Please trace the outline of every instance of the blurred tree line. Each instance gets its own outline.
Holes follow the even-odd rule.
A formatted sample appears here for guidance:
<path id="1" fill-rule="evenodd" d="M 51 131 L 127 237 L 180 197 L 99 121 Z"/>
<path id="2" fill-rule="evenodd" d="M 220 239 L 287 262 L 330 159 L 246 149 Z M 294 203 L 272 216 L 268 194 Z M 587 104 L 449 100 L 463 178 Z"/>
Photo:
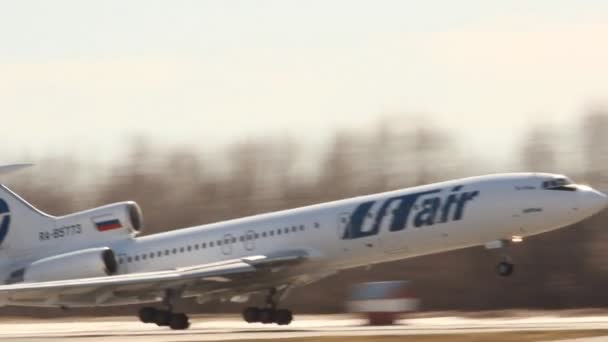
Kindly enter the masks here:
<path id="1" fill-rule="evenodd" d="M 169 150 L 159 148 L 145 139 L 133 139 L 129 157 L 112 165 L 107 172 L 96 172 L 94 177 L 83 177 L 100 167 L 67 156 L 38 161 L 41 166 L 10 178 L 9 185 L 34 205 L 50 213 L 59 215 L 115 201 L 136 200 L 142 207 L 146 224 L 144 234 L 148 234 L 234 218 L 454 178 L 488 173 L 489 169 L 466 148 L 459 148 L 448 132 L 441 131 L 424 119 L 401 122 L 383 121 L 368 132 L 341 131 L 336 133 L 329 147 L 315 160 L 301 159 L 301 145 L 289 138 L 243 141 L 229 147 L 221 159 L 200 157 L 198 150 L 186 147 Z M 306 287 L 294 290 L 284 304 L 299 312 L 340 312 L 350 283 L 365 281 L 404 279 L 412 281 L 413 290 L 421 299 L 425 310 L 473 310 L 519 308 L 571 308 L 608 306 L 608 292 L 602 290 L 608 283 L 608 214 L 603 213 L 579 224 L 553 233 L 530 238 L 511 250 L 517 266 L 515 274 L 507 279 L 496 276 L 494 268 L 499 259 L 498 253 L 478 247 L 346 271 Z M 582 183 L 588 183 L 604 191 L 608 190 L 608 111 L 594 108 L 576 123 L 563 127 L 531 125 L 512 159 L 511 169 L 501 171 L 533 171 L 563 173 Z M 223 303 L 199 305 L 184 300 L 187 312 L 210 312 L 237 311 L 242 305 Z M 132 314 L 133 307 L 73 311 L 79 314 Z M 56 310 L 2 309 L 5 313 L 39 315 L 58 314 Z M 311 163 L 319 167 L 306 169 Z"/>

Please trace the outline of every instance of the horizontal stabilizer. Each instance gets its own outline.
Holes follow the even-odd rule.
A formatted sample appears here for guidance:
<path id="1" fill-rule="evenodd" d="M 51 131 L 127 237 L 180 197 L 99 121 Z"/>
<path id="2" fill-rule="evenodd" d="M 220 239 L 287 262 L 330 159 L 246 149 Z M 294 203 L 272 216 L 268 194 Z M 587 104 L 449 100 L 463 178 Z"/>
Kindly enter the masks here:
<path id="1" fill-rule="evenodd" d="M 2 175 L 17 171 L 27 167 L 33 166 L 33 164 L 29 163 L 21 163 L 19 164 L 0 165 L 0 175 Z"/>

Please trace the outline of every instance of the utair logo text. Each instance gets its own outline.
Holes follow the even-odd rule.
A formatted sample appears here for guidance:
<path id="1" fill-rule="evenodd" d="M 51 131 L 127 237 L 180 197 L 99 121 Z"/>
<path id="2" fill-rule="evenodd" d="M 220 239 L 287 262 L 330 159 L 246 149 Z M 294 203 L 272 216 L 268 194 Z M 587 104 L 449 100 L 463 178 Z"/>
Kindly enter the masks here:
<path id="1" fill-rule="evenodd" d="M 11 220 L 9 207 L 7 203 L 2 199 L 0 199 L 0 245 L 4 241 L 8 233 L 10 224 L 10 220 Z"/>
<path id="2" fill-rule="evenodd" d="M 381 227 L 388 225 L 388 230 L 394 232 L 406 229 L 410 223 L 417 228 L 459 220 L 463 218 L 467 204 L 479 195 L 478 190 L 461 192 L 463 186 L 454 186 L 447 194 L 439 195 L 444 189 L 439 189 L 393 197 L 382 201 L 369 201 L 358 205 L 351 215 L 342 235 L 342 239 L 356 239 L 379 234 Z"/>

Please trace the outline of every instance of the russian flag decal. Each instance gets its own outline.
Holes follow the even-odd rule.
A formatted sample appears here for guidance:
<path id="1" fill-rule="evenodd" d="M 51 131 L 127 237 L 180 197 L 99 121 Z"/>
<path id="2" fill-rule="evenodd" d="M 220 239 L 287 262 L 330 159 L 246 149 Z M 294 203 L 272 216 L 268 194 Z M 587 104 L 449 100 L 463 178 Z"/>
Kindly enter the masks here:
<path id="1" fill-rule="evenodd" d="M 123 227 L 120 221 L 120 220 L 113 218 L 110 216 L 102 216 L 104 217 L 93 218 L 93 222 L 94 222 L 98 231 L 102 232 L 110 230 L 119 229 Z"/>

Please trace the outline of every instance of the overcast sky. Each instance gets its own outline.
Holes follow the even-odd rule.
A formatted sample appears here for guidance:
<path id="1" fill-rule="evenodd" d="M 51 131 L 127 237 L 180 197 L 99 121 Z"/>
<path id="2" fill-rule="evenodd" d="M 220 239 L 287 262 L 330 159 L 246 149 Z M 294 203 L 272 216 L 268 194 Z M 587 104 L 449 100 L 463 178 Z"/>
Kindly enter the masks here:
<path id="1" fill-rule="evenodd" d="M 205 149 L 249 137 L 290 134 L 308 146 L 321 146 L 335 129 L 345 127 L 364 129 L 381 118 L 399 113 L 426 114 L 431 120 L 490 158 L 516 147 L 518 134 L 530 123 L 565 124 L 575 121 L 588 106 L 608 102 L 608 1 L 513 0 L 339 1 L 258 1 L 147 1 L 5 1 L 0 2 L 0 116 L 3 120 L 1 160 L 17 158 L 25 152 L 35 155 L 93 152 L 96 157 L 111 158 L 118 155 L 130 135 L 148 135 L 159 145 L 189 144 Z"/>

